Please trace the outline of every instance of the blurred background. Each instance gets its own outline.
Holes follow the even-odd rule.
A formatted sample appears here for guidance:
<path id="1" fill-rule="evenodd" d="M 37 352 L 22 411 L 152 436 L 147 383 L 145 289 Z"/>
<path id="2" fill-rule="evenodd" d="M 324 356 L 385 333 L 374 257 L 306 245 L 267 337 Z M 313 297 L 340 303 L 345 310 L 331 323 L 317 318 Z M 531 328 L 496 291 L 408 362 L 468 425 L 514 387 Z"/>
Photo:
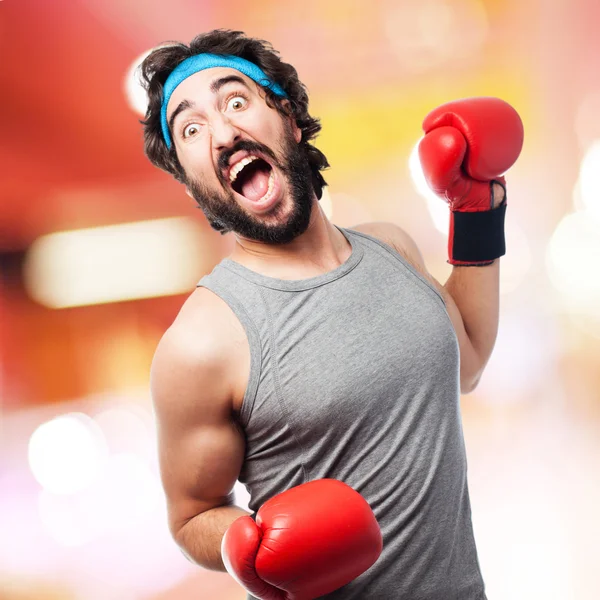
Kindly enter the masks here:
<path id="1" fill-rule="evenodd" d="M 274 1 L 2 0 L 0 10 L 0 599 L 90 600 L 242 599 L 245 595 L 229 577 L 190 565 L 170 538 L 157 466 L 154 424 L 147 380 L 155 347 L 197 281 L 227 254 L 232 240 L 211 230 L 180 184 L 151 166 L 143 154 L 139 92 L 132 73 L 144 53 L 168 39 L 188 42 L 198 33 L 222 26 L 270 40 L 286 61 L 295 65 L 310 94 L 312 113 L 322 118 L 323 131 L 317 143 L 331 162 L 323 205 L 334 223 L 347 227 L 371 220 L 393 221 L 415 238 L 434 277 L 446 281 L 447 208 L 425 191 L 414 153 L 423 116 L 438 104 L 465 96 L 494 95 L 509 101 L 522 115 L 526 136 L 522 157 L 508 174 L 507 254 L 503 259 L 500 330 L 495 350 L 478 390 L 462 399 L 475 532 L 489 600 L 596 600 L 599 596 L 600 482 L 600 144 L 599 3 L 595 0 L 332 0 Z"/>

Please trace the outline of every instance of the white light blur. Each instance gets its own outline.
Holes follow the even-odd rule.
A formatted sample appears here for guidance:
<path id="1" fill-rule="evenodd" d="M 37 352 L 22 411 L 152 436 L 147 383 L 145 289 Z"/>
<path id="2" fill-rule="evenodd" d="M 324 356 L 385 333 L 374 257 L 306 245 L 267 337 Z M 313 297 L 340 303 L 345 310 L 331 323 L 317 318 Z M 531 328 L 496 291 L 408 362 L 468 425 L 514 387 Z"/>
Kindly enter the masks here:
<path id="1" fill-rule="evenodd" d="M 428 212 L 435 228 L 447 237 L 449 230 L 449 208 L 447 203 L 433 192 L 427 183 L 423 172 L 418 153 L 419 141 L 413 148 L 409 158 L 409 169 L 413 183 L 417 191 L 426 201 Z"/>
<path id="2" fill-rule="evenodd" d="M 65 308 L 184 293 L 191 290 L 202 275 L 204 252 L 201 229 L 193 220 L 186 218 L 168 218 L 126 224 L 59 232 L 40 237 L 33 244 L 27 254 L 24 270 L 24 281 L 28 294 L 36 301 L 50 308 Z"/>
<path id="3" fill-rule="evenodd" d="M 49 537 L 61 547 L 74 547 L 81 546 L 90 542 L 98 537 L 98 526 L 97 515 L 90 514 L 87 506 L 81 502 L 80 494 L 57 495 L 47 490 L 41 490 L 38 500 L 38 514 L 44 530 Z"/>
<path id="4" fill-rule="evenodd" d="M 250 500 L 250 495 L 247 490 L 245 486 L 240 482 L 236 481 L 234 488 L 234 503 L 241 508 L 250 512 L 249 504 Z"/>
<path id="5" fill-rule="evenodd" d="M 488 511 L 496 504 L 494 514 L 489 514 L 485 522 L 474 520 L 475 531 L 480 533 L 478 543 L 480 558 L 488 588 L 494 591 L 495 597 L 513 600 L 575 600 L 572 590 L 575 573 L 572 561 L 571 537 L 565 525 L 565 520 L 552 488 L 539 481 L 539 475 L 528 472 L 526 478 L 519 482 L 518 494 L 505 491 L 500 502 L 497 498 L 489 500 Z M 519 475 L 515 475 L 509 480 L 514 486 Z M 494 539 L 494 545 L 487 542 Z"/>
<path id="6" fill-rule="evenodd" d="M 58 495 L 46 490 L 40 492 L 38 508 L 39 515 L 45 530 L 58 545 L 69 547 L 80 546 L 102 537 L 128 531 L 137 527 L 150 518 L 160 506 L 162 492 L 159 481 L 140 457 L 129 453 L 118 453 L 110 456 L 100 477 L 89 486 L 72 494 Z"/>
<path id="7" fill-rule="evenodd" d="M 141 458 L 131 453 L 119 453 L 111 456 L 108 463 L 104 478 L 99 484 L 93 493 L 87 494 L 86 504 L 90 505 L 92 514 L 102 515 L 102 521 L 104 532 L 111 533 L 128 530 L 143 522 L 159 507 L 162 496 L 162 489 L 157 478 Z"/>
<path id="8" fill-rule="evenodd" d="M 507 253 L 501 258 L 500 275 L 500 293 L 504 295 L 515 291 L 524 282 L 532 267 L 532 254 L 530 244 L 526 234 L 520 226 L 516 223 L 514 219 L 507 219 L 505 227 L 505 234 Z"/>
<path id="9" fill-rule="evenodd" d="M 125 452 L 130 452 L 146 460 L 155 452 L 154 441 L 149 423 L 150 415 L 143 413 L 141 408 L 133 406 L 124 406 L 106 409 L 93 417 L 103 432 L 110 452 L 114 454 Z"/>
<path id="10" fill-rule="evenodd" d="M 579 145 L 582 149 L 588 148 L 596 139 L 600 138 L 600 90 L 595 90 L 585 95 L 577 108 L 575 119 L 575 132 L 578 139 Z"/>
<path id="11" fill-rule="evenodd" d="M 600 220 L 586 212 L 582 211 L 565 216 L 557 226 L 549 242 L 546 255 L 546 265 L 552 284 L 561 294 L 567 311 L 580 316 L 588 316 L 594 320 L 600 318 L 600 279 L 597 275 L 600 262 Z"/>
<path id="12" fill-rule="evenodd" d="M 133 111 L 145 118 L 148 102 L 148 97 L 145 89 L 142 87 L 140 67 L 143 60 L 153 51 L 150 49 L 135 58 L 125 75 L 124 80 L 124 91 L 128 104 Z"/>
<path id="13" fill-rule="evenodd" d="M 587 150 L 581 163 L 579 179 L 579 191 L 583 207 L 593 215 L 600 219 L 600 183 L 599 179 L 600 167 L 600 140 L 595 140 Z"/>
<path id="14" fill-rule="evenodd" d="M 387 0 L 382 7 L 382 17 L 389 42 L 398 60 L 405 69 L 411 71 L 424 71 L 459 59 L 475 60 L 488 34 L 488 22 L 484 4 L 479 0 L 405 0 L 401 2 Z"/>
<path id="15" fill-rule="evenodd" d="M 89 486 L 99 475 L 104 465 L 107 454 L 106 442 L 100 429 L 90 417 L 81 413 L 70 413 L 58 417 L 39 426 L 30 437 L 28 451 L 29 466 L 34 476 L 43 488 L 55 494 L 69 494 Z"/>
<path id="16" fill-rule="evenodd" d="M 542 314 L 528 312 L 518 313 L 511 312 L 500 315 L 500 325 L 492 354 L 476 392 L 489 404 L 508 404 L 519 403 L 548 379 L 548 366 L 554 364 L 559 351 L 559 341 L 557 333 Z"/>
<path id="17" fill-rule="evenodd" d="M 146 91 L 142 85 L 141 72 L 141 65 L 147 56 L 156 49 L 172 45 L 172 42 L 165 42 L 142 53 L 133 60 L 124 77 L 123 84 L 123 88 L 127 102 L 130 108 L 144 118 L 145 116 L 148 104 L 148 97 Z M 102 12 L 106 11 L 103 7 Z"/>
<path id="18" fill-rule="evenodd" d="M 573 207 L 576 211 L 581 211 L 585 210 L 585 205 L 584 207 L 581 191 L 581 186 L 579 178 L 574 186 L 572 195 Z"/>

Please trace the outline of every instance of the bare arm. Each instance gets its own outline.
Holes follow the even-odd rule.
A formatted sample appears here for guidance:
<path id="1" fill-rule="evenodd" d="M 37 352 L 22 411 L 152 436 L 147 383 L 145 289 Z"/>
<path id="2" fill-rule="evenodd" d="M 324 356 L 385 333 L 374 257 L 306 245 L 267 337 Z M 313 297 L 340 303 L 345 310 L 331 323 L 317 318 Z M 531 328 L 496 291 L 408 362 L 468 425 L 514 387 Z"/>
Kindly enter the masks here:
<path id="1" fill-rule="evenodd" d="M 155 354 L 151 374 L 152 397 L 157 421 L 161 476 L 167 500 L 170 530 L 175 540 L 189 559 L 208 569 L 224 571 L 220 550 L 221 540 L 226 529 L 236 518 L 249 513 L 232 504 L 232 489 L 241 469 L 244 453 L 244 439 L 232 417 L 231 391 L 218 335 L 209 331 L 211 319 L 205 318 L 206 331 L 175 325 L 165 334 Z"/>
<path id="2" fill-rule="evenodd" d="M 496 259 L 492 264 L 478 267 L 468 267 L 454 266 L 451 274 L 444 286 L 459 314 L 469 346 L 465 353 L 467 380 L 466 391 L 472 391 L 477 386 L 493 350 L 498 332 L 499 320 L 499 283 L 500 259 Z M 494 182 L 492 205 L 495 210 L 505 198 L 504 188 Z"/>
<path id="3" fill-rule="evenodd" d="M 472 391 L 477 386 L 494 347 L 497 335 L 499 322 L 499 258 L 490 265 L 479 267 L 466 267 L 454 266 L 450 276 L 444 285 L 462 321 L 466 339 L 468 340 L 468 347 L 461 351 L 461 361 L 465 361 L 465 374 L 466 378 L 464 392 Z"/>

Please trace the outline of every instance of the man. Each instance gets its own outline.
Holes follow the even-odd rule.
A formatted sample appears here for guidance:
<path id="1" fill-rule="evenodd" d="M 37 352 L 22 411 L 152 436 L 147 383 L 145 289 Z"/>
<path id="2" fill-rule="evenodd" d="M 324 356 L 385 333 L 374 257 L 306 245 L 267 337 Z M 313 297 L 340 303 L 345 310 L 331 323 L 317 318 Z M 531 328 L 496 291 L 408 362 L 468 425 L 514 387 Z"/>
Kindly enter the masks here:
<path id="1" fill-rule="evenodd" d="M 474 390 L 492 351 L 498 327 L 499 257 L 504 254 L 503 222 L 506 204 L 502 174 L 517 159 L 522 143 L 522 124 L 513 109 L 498 99 L 468 99 L 439 107 L 426 118 L 420 156 L 428 182 L 451 206 L 449 261 L 455 268 L 443 286 L 428 274 L 419 250 L 409 235 L 393 223 L 366 223 L 346 230 L 332 225 L 319 206 L 327 160 L 311 143 L 321 126 L 308 112 L 308 97 L 293 67 L 283 62 L 269 44 L 235 32 L 219 30 L 195 37 L 189 47 L 180 44 L 158 48 L 144 61 L 143 74 L 149 97 L 144 146 L 151 161 L 180 180 L 216 230 L 235 234 L 233 253 L 200 282 L 159 344 L 152 367 L 151 385 L 158 426 L 161 472 L 168 503 L 170 528 L 177 543 L 191 560 L 209 569 L 229 570 L 247 590 L 264 598 L 307 598 L 325 594 L 332 599 L 481 600 L 485 597 L 471 523 L 458 396 Z M 290 504 L 318 511 L 318 523 L 303 544 L 268 548 L 269 561 L 285 561 L 292 555 L 314 554 L 328 571 L 326 551 L 336 534 L 322 532 L 321 524 L 341 513 L 348 528 L 360 529 L 349 507 L 353 499 L 331 502 L 326 490 L 302 485 L 324 486 L 329 479 L 341 481 L 367 501 L 381 528 L 383 551 L 372 567 L 364 566 L 341 583 L 321 588 L 301 587 L 319 577 L 313 572 L 299 572 L 279 584 L 268 578 L 262 564 L 261 536 L 273 533 L 260 508 L 291 493 L 303 496 Z M 232 503 L 231 489 L 238 478 L 249 490 L 256 523 Z M 290 531 L 307 521 L 304 517 L 290 520 Z"/>

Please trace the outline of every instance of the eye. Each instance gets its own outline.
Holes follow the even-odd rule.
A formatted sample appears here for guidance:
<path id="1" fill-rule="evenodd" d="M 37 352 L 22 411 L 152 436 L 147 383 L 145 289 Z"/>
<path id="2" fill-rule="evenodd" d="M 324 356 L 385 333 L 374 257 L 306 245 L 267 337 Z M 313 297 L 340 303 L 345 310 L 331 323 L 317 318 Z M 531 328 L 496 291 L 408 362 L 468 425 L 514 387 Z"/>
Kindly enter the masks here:
<path id="1" fill-rule="evenodd" d="M 199 124 L 195 123 L 190 123 L 185 126 L 182 132 L 183 139 L 184 138 L 188 138 L 195 135 L 199 132 L 200 128 Z"/>
<path id="2" fill-rule="evenodd" d="M 234 111 L 239 111 L 246 107 L 248 101 L 243 95 L 237 95 L 228 100 L 227 105 L 227 109 L 230 109 Z"/>

